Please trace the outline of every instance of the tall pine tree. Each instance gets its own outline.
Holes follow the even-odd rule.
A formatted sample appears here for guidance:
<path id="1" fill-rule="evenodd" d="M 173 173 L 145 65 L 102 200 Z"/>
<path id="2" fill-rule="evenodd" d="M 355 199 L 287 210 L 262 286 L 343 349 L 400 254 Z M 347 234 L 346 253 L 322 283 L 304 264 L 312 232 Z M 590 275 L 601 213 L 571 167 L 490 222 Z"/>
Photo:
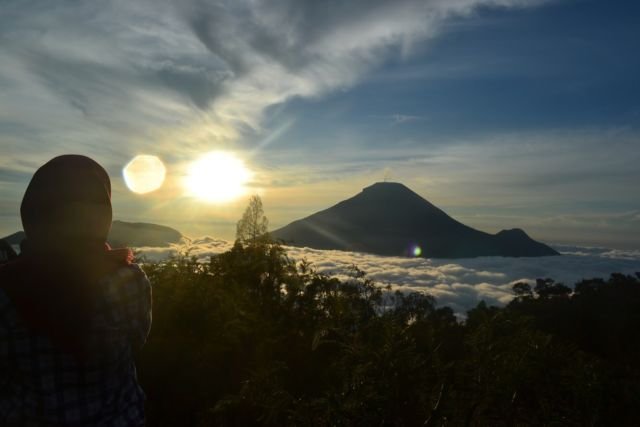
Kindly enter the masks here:
<path id="1" fill-rule="evenodd" d="M 250 199 L 247 207 L 242 217 L 237 224 L 236 237 L 236 241 L 244 245 L 253 246 L 269 241 L 268 228 L 268 219 L 264 214 L 262 202 L 259 196 L 253 195 Z"/>

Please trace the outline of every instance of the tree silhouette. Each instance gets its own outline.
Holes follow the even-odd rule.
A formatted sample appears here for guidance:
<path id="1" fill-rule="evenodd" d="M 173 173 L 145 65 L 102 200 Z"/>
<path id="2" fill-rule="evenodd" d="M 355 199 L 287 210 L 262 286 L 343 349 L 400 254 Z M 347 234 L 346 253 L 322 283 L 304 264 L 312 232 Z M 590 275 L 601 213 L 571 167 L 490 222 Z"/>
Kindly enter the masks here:
<path id="1" fill-rule="evenodd" d="M 536 284 L 534 290 L 538 297 L 544 299 L 552 298 L 557 297 L 562 297 L 567 298 L 571 293 L 571 288 L 568 287 L 561 283 L 556 283 L 553 279 L 548 278 L 544 279 L 537 279 Z"/>
<path id="2" fill-rule="evenodd" d="M 250 199 L 247 207 L 242 217 L 237 224 L 236 237 L 236 241 L 244 245 L 253 246 L 263 243 L 269 240 L 268 231 L 268 220 L 264 213 L 261 198 L 254 194 Z"/>
<path id="3" fill-rule="evenodd" d="M 254 195 L 238 225 L 237 242 L 229 251 L 211 256 L 208 263 L 186 253 L 162 262 L 143 264 L 153 285 L 154 326 L 141 357 L 138 374 L 147 396 L 148 425 L 162 427 L 182 426 L 287 425 L 385 426 L 586 425 L 640 425 L 640 341 L 635 338 L 640 327 L 640 275 L 613 274 L 609 279 L 585 279 L 571 288 L 549 278 L 536 280 L 535 286 L 522 282 L 513 285 L 515 299 L 504 307 L 492 307 L 482 301 L 461 320 L 450 307 L 439 307 L 429 294 L 402 292 L 378 285 L 354 264 L 345 277 L 333 277 L 316 271 L 307 261 L 293 261 L 280 244 L 269 240 L 261 199 Z"/>
<path id="4" fill-rule="evenodd" d="M 514 293 L 518 299 L 524 299 L 531 298 L 533 297 L 533 293 L 531 287 L 528 283 L 524 282 L 518 282 L 518 283 L 513 284 L 512 289 Z"/>

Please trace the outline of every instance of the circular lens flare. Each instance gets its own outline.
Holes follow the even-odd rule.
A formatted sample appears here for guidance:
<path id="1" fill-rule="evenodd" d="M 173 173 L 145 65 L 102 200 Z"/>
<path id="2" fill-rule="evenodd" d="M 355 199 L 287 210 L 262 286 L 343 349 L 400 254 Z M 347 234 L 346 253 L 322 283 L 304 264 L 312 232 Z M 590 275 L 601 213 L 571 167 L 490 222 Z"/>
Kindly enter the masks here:
<path id="1" fill-rule="evenodd" d="M 192 164 L 189 169 L 185 182 L 185 186 L 191 195 L 198 198 L 209 202 L 218 203 L 227 202 L 242 196 L 247 192 L 246 185 L 252 175 L 251 171 L 245 166 L 244 162 L 232 153 L 220 151 L 216 151 L 207 154 Z"/>
<path id="2" fill-rule="evenodd" d="M 123 177 L 128 188 L 134 193 L 143 194 L 154 191 L 161 187 L 165 179 L 166 173 L 166 169 L 164 164 L 158 157 L 150 155 L 138 155 L 131 160 L 123 169 Z"/>
<path id="3" fill-rule="evenodd" d="M 420 246 L 416 245 L 412 248 L 412 250 L 411 252 L 414 257 L 418 257 L 421 256 L 422 252 L 422 250 Z"/>

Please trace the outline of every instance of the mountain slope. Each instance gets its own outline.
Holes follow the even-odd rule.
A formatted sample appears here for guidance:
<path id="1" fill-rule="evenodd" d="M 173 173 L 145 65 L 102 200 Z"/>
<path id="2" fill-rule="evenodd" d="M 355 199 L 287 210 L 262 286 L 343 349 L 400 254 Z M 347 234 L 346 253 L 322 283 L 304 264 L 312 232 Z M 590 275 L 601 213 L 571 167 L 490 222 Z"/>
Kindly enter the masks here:
<path id="1" fill-rule="evenodd" d="M 154 246 L 165 246 L 171 243 L 178 243 L 182 237 L 180 232 L 170 227 L 148 223 L 133 223 L 116 220 L 112 224 L 111 230 L 108 237 L 108 241 L 112 246 L 117 247 L 129 246 L 131 247 Z M 23 230 L 7 236 L 3 239 L 11 245 L 19 245 L 25 236 Z"/>
<path id="2" fill-rule="evenodd" d="M 521 230 L 504 230 L 495 235 L 476 230 L 453 219 L 444 212 L 402 184 L 385 182 L 375 184 L 364 189 L 361 193 L 334 206 L 292 223 L 273 232 L 273 236 L 290 245 L 316 248 L 366 252 L 383 255 L 411 255 L 415 247 L 420 247 L 424 257 L 456 258 L 484 256 L 534 256 L 559 255 L 556 251 L 545 245 L 534 241 Z"/>
<path id="3" fill-rule="evenodd" d="M 182 237 L 180 232 L 170 227 L 148 223 L 133 223 L 115 220 L 112 225 L 108 238 L 109 243 L 114 247 L 127 246 L 133 247 L 152 246 L 165 246 L 171 243 L 178 243 Z"/>

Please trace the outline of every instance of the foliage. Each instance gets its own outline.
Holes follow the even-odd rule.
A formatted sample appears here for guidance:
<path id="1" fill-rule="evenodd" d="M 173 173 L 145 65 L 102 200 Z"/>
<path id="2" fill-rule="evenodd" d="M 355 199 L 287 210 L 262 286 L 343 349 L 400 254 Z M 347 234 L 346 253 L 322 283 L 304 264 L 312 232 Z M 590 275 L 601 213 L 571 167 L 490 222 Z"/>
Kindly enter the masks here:
<path id="1" fill-rule="evenodd" d="M 148 396 L 148 413 L 150 426 L 268 425 L 633 425 L 640 419 L 635 410 L 640 404 L 640 347 L 635 337 L 640 325 L 640 284 L 635 277 L 615 275 L 608 280 L 581 281 L 569 294 L 548 279 L 533 292 L 523 292 L 506 308 L 487 307 L 483 302 L 469 312 L 465 322 L 459 322 L 449 308 L 436 308 L 434 299 L 426 295 L 395 293 L 376 286 L 357 268 L 346 282 L 316 272 L 306 261 L 296 265 L 277 244 L 248 245 L 236 244 L 230 251 L 211 258 L 210 263 L 200 263 L 188 255 L 144 266 L 154 286 L 154 321 L 152 333 L 141 357 L 139 375 Z"/>
<path id="2" fill-rule="evenodd" d="M 264 213 L 261 198 L 254 194 L 250 199 L 249 204 L 243 214 L 242 218 L 238 221 L 236 231 L 236 241 L 246 245 L 255 245 L 259 243 L 264 243 L 269 240 L 268 231 L 268 220 Z"/>
<path id="3" fill-rule="evenodd" d="M 154 324 L 139 363 L 139 376 L 147 395 L 148 426 L 270 425 L 341 426 L 575 425 L 639 425 L 640 397 L 640 281 L 635 277 L 614 274 L 609 280 L 595 279 L 579 282 L 573 290 L 550 279 L 539 280 L 534 287 L 523 283 L 514 285 L 515 299 L 503 309 L 481 303 L 461 322 L 449 308 L 437 308 L 432 297 L 419 293 L 402 293 L 376 286 L 355 266 L 348 280 L 341 280 L 318 273 L 305 261 L 294 263 L 277 243 L 239 239 L 232 249 L 203 263 L 187 254 L 144 267 L 154 287 Z"/>

